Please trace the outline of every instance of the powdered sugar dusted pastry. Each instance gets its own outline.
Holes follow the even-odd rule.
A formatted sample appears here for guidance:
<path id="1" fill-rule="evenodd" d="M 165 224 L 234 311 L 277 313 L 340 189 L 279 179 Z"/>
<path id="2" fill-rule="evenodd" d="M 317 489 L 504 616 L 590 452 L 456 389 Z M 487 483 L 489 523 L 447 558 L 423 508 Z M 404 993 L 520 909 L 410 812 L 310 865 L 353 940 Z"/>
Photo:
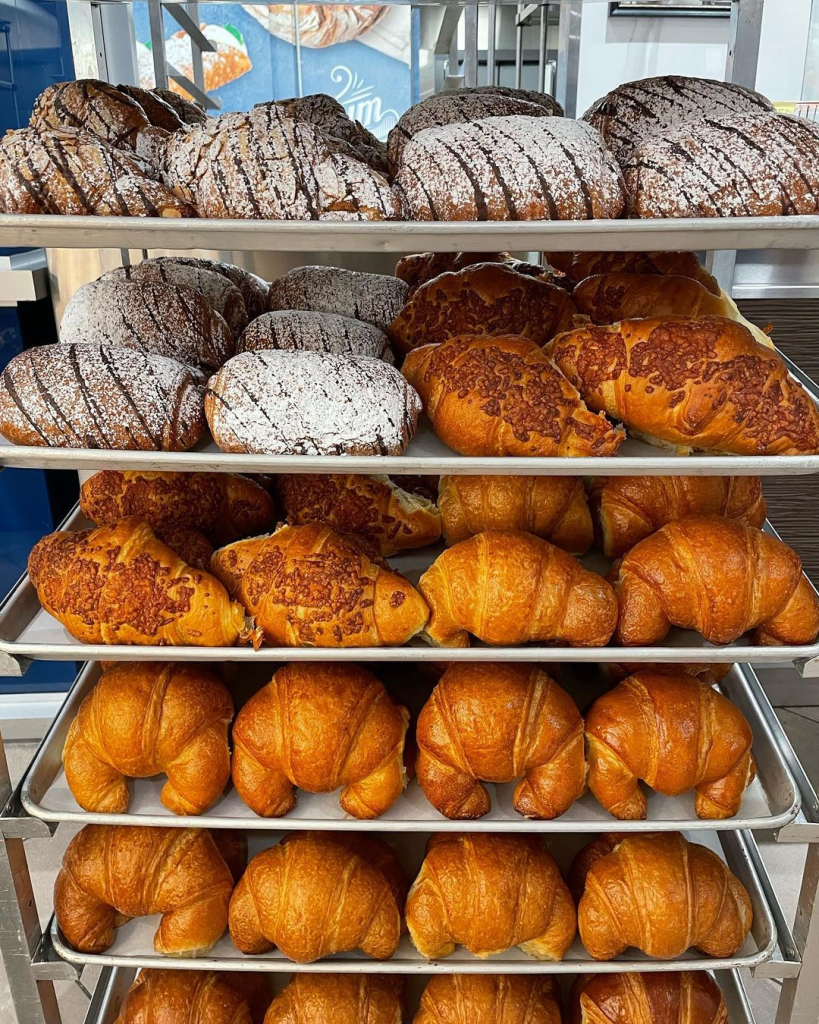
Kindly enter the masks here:
<path id="1" fill-rule="evenodd" d="M 395 172 L 400 167 L 404 150 L 408 142 L 421 131 L 456 123 L 466 123 L 497 116 L 522 115 L 532 117 L 549 117 L 553 111 L 518 96 L 468 90 L 459 90 L 429 96 L 402 114 L 396 125 L 388 134 L 387 153 L 390 165 Z"/>
<path id="2" fill-rule="evenodd" d="M 637 146 L 624 170 L 632 216 L 647 218 L 670 217 L 764 216 L 819 213 L 819 125 L 802 118 L 765 113 L 691 122 L 653 134 Z"/>
<path id="3" fill-rule="evenodd" d="M 587 124 L 558 117 L 496 117 L 421 131 L 407 144 L 396 180 L 405 197 L 408 217 L 418 220 L 519 220 L 613 218 L 622 215 L 625 197 L 621 173 L 613 155 L 606 150 L 598 132 Z"/>
<path id="4" fill-rule="evenodd" d="M 204 123 L 207 119 L 207 115 L 203 107 L 191 100 L 185 98 L 171 89 L 155 88 L 151 91 L 171 107 L 185 124 L 192 125 Z"/>
<path id="5" fill-rule="evenodd" d="M 641 140 L 656 132 L 687 121 L 734 116 L 748 112 L 774 112 L 770 101 L 759 93 L 741 86 L 709 79 L 671 75 L 643 79 L 622 84 L 595 102 L 583 116 L 583 120 L 591 124 L 601 132 L 606 143 L 621 163 L 625 163 Z"/>
<path id="6" fill-rule="evenodd" d="M 343 141 L 349 148 L 351 154 L 382 173 L 386 173 L 388 169 L 386 146 L 359 122 L 350 118 L 341 103 L 335 98 L 323 93 L 318 93 L 305 96 L 276 101 L 277 105 L 283 108 L 288 115 L 315 125 L 334 138 Z"/>
<path id="7" fill-rule="evenodd" d="M 268 302 L 270 310 L 295 309 L 334 313 L 373 324 L 384 332 L 407 302 L 408 288 L 405 282 L 391 276 L 358 272 L 341 268 L 321 266 L 306 266 L 293 269 L 271 284 Z"/>
<path id="8" fill-rule="evenodd" d="M 249 113 L 229 113 L 171 137 L 167 150 L 165 181 L 179 195 L 194 203 L 202 216 L 218 218 L 309 220 L 376 220 L 399 219 L 402 213 L 399 198 L 386 178 L 361 161 L 336 150 L 329 135 L 309 123 L 288 117 L 280 106 L 272 103 L 253 108 Z"/>
<path id="9" fill-rule="evenodd" d="M 156 257 L 151 260 L 152 263 L 167 264 L 177 264 L 210 270 L 226 278 L 238 288 L 244 300 L 249 320 L 253 320 L 266 310 L 269 282 L 248 270 L 233 264 L 194 256 L 177 255 Z"/>
<path id="10" fill-rule="evenodd" d="M 479 94 L 491 93 L 525 100 L 544 107 L 552 116 L 564 116 L 564 111 L 562 106 L 555 98 L 544 92 L 493 84 L 470 88 L 461 92 L 467 91 Z"/>
<path id="11" fill-rule="evenodd" d="M 0 141 L 0 210 L 8 213 L 119 216 L 142 216 L 194 217 L 197 211 L 162 184 L 146 176 L 144 164 L 92 134 L 72 128 L 58 128 L 47 132 L 27 128 L 7 133 Z"/>
<path id="12" fill-rule="evenodd" d="M 46 345 L 23 351 L 11 360 L 0 379 L 0 432 L 13 443 L 35 446 L 129 450 L 184 451 L 192 447 L 204 433 L 203 393 L 187 368 L 168 358 L 102 345 Z"/>
<path id="13" fill-rule="evenodd" d="M 399 455 L 415 432 L 422 401 L 393 366 L 374 358 L 308 352 L 262 351 L 243 353 L 233 358 L 209 382 L 205 401 L 206 413 L 214 438 L 223 451 L 299 455 Z"/>
<path id="14" fill-rule="evenodd" d="M 248 323 L 248 314 L 241 292 L 227 278 L 212 270 L 174 262 L 156 261 L 148 259 L 131 266 L 116 268 L 106 273 L 100 280 L 123 280 L 137 282 L 162 282 L 197 292 L 209 306 L 224 318 L 236 338 L 240 335 Z"/>
<path id="15" fill-rule="evenodd" d="M 336 314 L 312 311 L 283 310 L 267 313 L 253 321 L 244 332 L 239 342 L 239 351 L 280 350 L 325 352 L 340 355 L 359 355 L 392 360 L 388 337 L 379 328 L 364 322 Z"/>
<path id="16" fill-rule="evenodd" d="M 165 356 L 201 370 L 211 372 L 219 368 L 234 352 L 233 337 L 225 320 L 195 291 L 163 282 L 139 282 L 103 279 L 81 286 L 74 294 L 66 307 L 60 327 L 61 342 L 72 344 L 107 344 Z"/>

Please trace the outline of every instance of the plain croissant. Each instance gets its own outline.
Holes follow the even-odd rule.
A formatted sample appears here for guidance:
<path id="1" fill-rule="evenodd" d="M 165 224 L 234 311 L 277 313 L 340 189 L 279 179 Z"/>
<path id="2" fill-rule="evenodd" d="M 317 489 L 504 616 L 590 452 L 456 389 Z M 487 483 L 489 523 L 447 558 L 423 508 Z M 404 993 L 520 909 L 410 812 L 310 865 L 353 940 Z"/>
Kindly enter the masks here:
<path id="1" fill-rule="evenodd" d="M 223 585 L 209 573 L 187 566 L 173 550 L 160 542 L 146 522 L 131 517 L 113 525 L 89 531 L 50 533 L 36 544 L 28 559 L 29 576 L 44 609 L 57 619 L 71 635 L 83 642 L 101 644 L 178 645 L 210 647 L 234 645 L 245 628 L 245 613 L 239 602 L 231 601 Z"/>
<path id="2" fill-rule="evenodd" d="M 719 316 L 693 317 L 676 316 L 626 320 L 607 326 L 588 326 L 556 336 L 545 351 L 578 390 L 589 409 L 621 421 L 631 434 L 684 453 L 693 449 L 747 455 L 795 455 L 819 453 L 819 410 L 800 383 L 791 377 L 781 356 L 758 342 L 744 325 Z"/>
<path id="3" fill-rule="evenodd" d="M 418 1012 L 413 1019 L 413 1024 L 561 1024 L 561 992 L 555 978 L 545 975 L 527 975 L 454 974 L 432 976 L 424 990 Z"/>
<path id="4" fill-rule="evenodd" d="M 169 778 L 161 793 L 162 803 L 176 814 L 200 814 L 209 808 L 222 793 L 231 773 L 227 733 L 233 714 L 233 703 L 227 687 L 207 668 L 192 665 L 126 662 L 116 664 L 107 670 L 84 700 L 69 730 L 62 754 L 67 783 L 77 801 L 87 812 L 124 813 L 130 801 L 127 777 L 144 778 L 164 772 Z"/>
<path id="5" fill-rule="evenodd" d="M 373 561 L 355 540 L 342 537 L 323 523 L 312 523 L 303 527 L 283 526 L 270 535 L 240 541 L 218 550 L 212 558 L 212 570 L 232 594 L 242 601 L 270 643 L 285 646 L 340 647 L 360 646 L 364 647 L 401 645 L 422 630 L 430 613 L 424 599 L 403 576 L 390 570 L 384 561 Z"/>
<path id="6" fill-rule="evenodd" d="M 751 750 L 753 738 L 750 728 L 742 713 L 715 689 L 682 672 L 661 675 L 650 671 L 639 671 L 596 700 L 587 713 L 585 724 L 590 790 L 603 807 L 619 819 L 645 819 L 648 801 L 638 785 L 641 779 L 658 792 L 674 796 L 696 787 L 695 811 L 700 818 L 716 819 L 729 818 L 738 812 L 745 789 L 756 775 Z"/>
<path id="7" fill-rule="evenodd" d="M 539 960 L 561 960 L 575 938 L 576 916 L 574 904 L 557 866 L 539 836 L 475 832 L 435 834 L 429 839 L 425 859 L 407 898 L 406 919 L 412 941 L 423 957 L 434 961 L 450 955 L 460 943 L 481 959 L 519 945 L 522 951 Z"/>
<path id="8" fill-rule="evenodd" d="M 578 906 L 578 923 L 581 940 L 594 960 L 610 960 L 631 946 L 651 957 L 668 960 L 678 958 L 692 946 L 708 957 L 723 958 L 732 956 L 740 949 L 751 928 L 753 914 L 748 892 L 717 855 L 704 846 L 688 842 L 680 833 L 628 835 L 624 838 L 602 835 L 577 854 L 583 864 L 578 883 L 585 872 L 583 893 Z"/>
<path id="9" fill-rule="evenodd" d="M 488 475 L 482 476 L 457 476 L 440 477 L 438 500 L 446 543 L 450 546 L 486 530 L 505 530 L 524 531 L 540 537 L 573 554 L 584 554 L 592 544 L 592 523 L 582 479 L 575 477 Z"/>
<path id="10" fill-rule="evenodd" d="M 584 569 L 575 558 L 545 541 L 523 532 L 487 531 L 445 550 L 422 576 L 418 585 L 432 612 L 424 636 L 437 647 L 469 647 L 469 632 L 491 645 L 513 645 L 533 641 L 562 643 L 571 646 L 604 646 L 611 637 L 617 621 L 617 605 L 611 586 L 600 576 Z"/>
<path id="11" fill-rule="evenodd" d="M 260 954 L 277 947 L 289 959 L 306 964 L 335 953 L 357 949 L 376 959 L 388 959 L 396 951 L 401 931 L 401 898 L 393 877 L 389 877 L 374 861 L 392 854 L 381 840 L 360 834 L 313 833 L 292 833 L 277 845 L 258 854 L 251 860 L 230 901 L 229 923 L 231 938 L 238 949 L 245 954 Z"/>
<path id="12" fill-rule="evenodd" d="M 562 814 L 585 791 L 586 771 L 583 737 L 583 721 L 573 699 L 539 668 L 526 665 L 482 663 L 450 664 L 420 713 L 415 731 L 419 752 L 416 766 L 417 778 L 431 804 L 450 819 L 476 819 L 486 814 L 491 808 L 490 796 L 480 780 L 503 784 L 525 775 L 514 792 L 514 809 L 529 818 L 550 819 Z"/>
<path id="13" fill-rule="evenodd" d="M 619 608 L 617 640 L 627 646 L 653 645 L 665 638 L 671 625 L 699 631 L 711 644 L 728 644 L 752 629 L 754 642 L 761 645 L 810 644 L 819 632 L 819 600 L 801 570 L 801 563 L 795 552 L 783 542 L 755 528 L 742 526 L 714 515 L 693 516 L 670 524 L 638 543 L 622 558 L 614 582 Z"/>
<path id="14" fill-rule="evenodd" d="M 208 952 L 222 936 L 228 923 L 228 909 L 234 880 L 210 833 L 204 829 L 87 825 L 75 836 L 66 849 L 54 889 L 55 919 L 70 946 L 84 953 L 102 953 L 112 945 L 115 929 L 132 917 L 162 914 L 154 940 L 155 951 L 170 956 L 192 957 Z"/>
<path id="15" fill-rule="evenodd" d="M 579 978 L 572 987 L 569 999 L 569 1024 L 728 1024 L 727 1008 L 722 991 L 711 975 L 703 971 L 598 974 Z"/>
<path id="16" fill-rule="evenodd" d="M 714 513 L 748 526 L 761 527 L 765 521 L 766 509 L 760 477 L 668 476 L 623 477 L 596 478 L 592 482 L 589 493 L 589 504 L 594 522 L 596 541 L 608 558 L 618 558 L 637 543 L 666 524 L 692 515 Z"/>
<path id="17" fill-rule="evenodd" d="M 278 669 L 270 682 L 244 705 L 233 726 L 233 782 L 241 798 L 259 815 L 276 818 L 289 812 L 296 804 L 294 785 L 311 792 L 330 792 L 342 786 L 341 808 L 357 818 L 374 818 L 385 812 L 399 798 L 405 783 L 403 752 L 409 715 L 405 708 L 393 704 L 382 684 L 372 673 L 353 664 L 290 664 Z"/>
<path id="18" fill-rule="evenodd" d="M 247 972 L 224 972 L 189 970 L 143 969 L 126 993 L 118 1016 L 113 1024 L 262 1024 L 265 1009 L 270 999 L 268 976 Z"/>
<path id="19" fill-rule="evenodd" d="M 289 983 L 273 1000 L 264 1019 L 264 1024 L 402 1024 L 403 979 L 398 976 L 358 974 L 318 974 L 300 973 L 293 975 Z"/>

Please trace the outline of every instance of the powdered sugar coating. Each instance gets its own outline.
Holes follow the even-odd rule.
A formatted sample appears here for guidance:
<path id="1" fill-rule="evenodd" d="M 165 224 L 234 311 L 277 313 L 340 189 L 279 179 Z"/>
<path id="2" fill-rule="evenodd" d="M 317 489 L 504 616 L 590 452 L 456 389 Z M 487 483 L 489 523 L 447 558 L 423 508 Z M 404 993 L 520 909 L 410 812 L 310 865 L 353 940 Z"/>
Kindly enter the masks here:
<path id="1" fill-rule="evenodd" d="M 172 360 L 123 348 L 98 345 L 46 345 L 24 351 L 11 360 L 0 379 L 0 431 L 13 443 L 39 446 L 104 449 L 185 451 L 192 447 L 204 433 L 203 389 L 195 384 L 187 368 Z"/>
<path id="2" fill-rule="evenodd" d="M 654 133 L 686 121 L 734 116 L 748 112 L 773 112 L 773 105 L 761 94 L 741 86 L 709 79 L 670 75 L 648 78 L 622 84 L 597 101 L 583 114 L 583 119 L 599 130 L 621 164 L 625 164 L 640 141 Z"/>
<path id="3" fill-rule="evenodd" d="M 269 282 L 250 271 L 233 264 L 201 257 L 181 255 L 155 257 L 150 262 L 164 265 L 169 263 L 206 269 L 225 277 L 238 288 L 244 299 L 249 319 L 253 320 L 264 312 L 266 308 Z"/>
<path id="4" fill-rule="evenodd" d="M 228 452 L 317 455 L 399 455 L 415 432 L 422 404 L 417 394 L 396 369 L 379 359 L 310 352 L 274 351 L 245 352 L 232 358 L 208 383 L 205 406 L 212 433 L 219 447 Z"/>
<path id="5" fill-rule="evenodd" d="M 293 269 L 271 284 L 268 300 L 270 310 L 308 310 L 333 313 L 372 324 L 384 332 L 406 303 L 408 296 L 408 287 L 405 282 L 391 276 L 359 272 L 341 268 L 321 266 L 306 266 Z"/>
<path id="6" fill-rule="evenodd" d="M 443 220 L 467 221 L 614 218 L 622 214 L 626 199 L 621 172 L 612 154 L 606 150 L 599 133 L 588 124 L 563 118 L 510 116 L 449 125 L 420 132 L 407 145 L 395 184 L 403 190 L 409 217 L 420 221 Z"/>
<path id="7" fill-rule="evenodd" d="M 649 136 L 635 150 L 624 170 L 632 216 L 649 218 L 664 217 L 759 216 L 819 213 L 819 125 L 805 119 L 779 114 L 748 114 L 737 117 L 690 122 Z"/>
<path id="8" fill-rule="evenodd" d="M 239 342 L 239 351 L 280 350 L 325 352 L 341 355 L 361 355 L 373 358 L 386 358 L 392 362 L 392 356 L 387 336 L 383 331 L 368 323 L 332 313 L 294 310 L 281 310 L 267 313 L 253 321 L 244 332 Z"/>

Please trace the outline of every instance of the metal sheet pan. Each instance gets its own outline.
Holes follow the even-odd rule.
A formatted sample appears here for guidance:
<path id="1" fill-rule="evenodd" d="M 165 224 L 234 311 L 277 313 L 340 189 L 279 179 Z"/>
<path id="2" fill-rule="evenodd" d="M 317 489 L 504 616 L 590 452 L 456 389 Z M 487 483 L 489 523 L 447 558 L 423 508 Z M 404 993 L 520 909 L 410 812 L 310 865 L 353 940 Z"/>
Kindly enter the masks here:
<path id="1" fill-rule="evenodd" d="M 491 647 L 476 641 L 468 648 L 435 648 L 416 638 L 403 647 L 355 648 L 264 647 L 255 652 L 249 645 L 224 648 L 84 644 L 71 637 L 57 621 L 41 608 L 33 586 L 24 574 L 0 605 L 0 651 L 13 657 L 25 657 L 40 660 L 150 660 L 255 662 L 340 660 L 374 662 L 506 661 L 593 662 L 705 662 L 761 664 L 819 657 L 819 643 L 801 646 L 752 646 L 746 636 L 726 646 L 714 647 L 693 631 L 673 629 L 660 647 L 570 647 L 526 645 L 515 647 Z M 415 584 L 440 551 L 434 546 L 390 559 L 391 565 Z M 76 508 L 61 525 L 60 529 L 82 530 L 91 526 Z M 581 560 L 587 568 L 600 572 L 607 571 L 608 561 L 593 552 Z"/>
<path id="2" fill-rule="evenodd" d="M 366 223 L 234 220 L 3 214 L 0 218 L 0 245 L 72 248 L 120 248 L 125 238 L 131 248 L 192 249 L 309 252 L 377 252 L 538 250 L 553 251 L 593 250 L 619 251 L 668 250 L 819 249 L 819 216 L 619 220 L 481 222 L 372 222 Z"/>
<path id="3" fill-rule="evenodd" d="M 106 969 L 98 984 L 99 988 L 89 1008 L 84 1024 L 115 1024 L 124 996 L 136 977 L 136 970 L 120 967 Z M 755 1024 L 753 1014 L 739 972 L 730 970 L 716 972 L 715 979 L 722 989 L 725 996 L 728 1013 L 728 1024 Z M 406 978 L 406 1003 L 405 1021 L 411 1021 L 418 1007 L 422 993 L 427 981 L 424 977 L 416 975 Z M 271 977 L 271 987 L 274 993 L 281 991 L 290 979 L 289 975 L 282 974 Z"/>
<path id="4" fill-rule="evenodd" d="M 593 475 L 731 475 L 806 475 L 819 472 L 819 455 L 781 456 L 679 455 L 629 436 L 616 457 L 608 458 L 465 457 L 454 452 L 436 437 L 424 416 L 417 433 L 401 456 L 286 456 L 233 454 L 221 452 L 209 436 L 190 452 L 153 452 L 16 446 L 0 435 L 0 466 L 48 469 L 178 471 L 267 473 L 272 472 L 389 474 L 507 474 L 588 476 Z M 791 374 L 799 380 L 819 405 L 819 386 L 782 353 Z"/>
<path id="5" fill-rule="evenodd" d="M 747 718 L 753 732 L 757 777 L 746 792 L 738 816 L 717 822 L 697 819 L 692 793 L 670 798 L 649 791 L 648 818 L 643 821 L 614 821 L 588 792 L 559 818 L 551 821 L 530 821 L 520 816 L 511 805 L 514 785 L 488 786 L 494 806 L 487 816 L 470 822 L 448 820 L 431 806 L 415 778 L 395 805 L 378 820 L 364 821 L 350 817 L 341 810 L 337 793 L 311 794 L 299 789 L 296 809 L 282 819 L 263 819 L 251 812 L 231 786 L 213 808 L 195 819 L 171 814 L 160 802 L 165 775 L 132 781 L 132 802 L 127 813 L 117 815 L 83 811 L 76 803 L 61 768 L 61 754 L 68 730 L 82 701 L 102 673 L 98 664 L 84 666 L 30 767 L 21 787 L 21 802 L 28 813 L 44 821 L 105 824 L 131 824 L 188 827 L 193 823 L 206 828 L 238 828 L 257 831 L 303 829 L 405 832 L 420 831 L 494 831 L 595 833 L 612 827 L 621 832 L 685 830 L 691 833 L 716 830 L 771 829 L 788 824 L 796 817 L 800 804 L 798 789 L 788 768 L 783 764 L 767 721 L 760 715 L 738 665 L 722 683 L 722 689 Z M 388 672 L 381 674 L 391 694 L 409 707 L 415 720 L 434 683 L 417 677 L 393 678 Z M 583 710 L 607 686 L 597 671 L 589 670 L 561 673 L 561 681 Z M 248 696 L 269 679 L 269 671 L 246 683 Z M 237 705 L 242 703 L 238 685 L 233 687 Z"/>
<path id="6" fill-rule="evenodd" d="M 340 954 L 309 964 L 294 964 L 277 950 L 258 956 L 241 955 L 226 934 L 207 956 L 189 959 L 164 957 L 154 952 L 153 939 L 159 920 L 158 915 L 134 919 L 117 930 L 113 945 L 103 954 L 78 953 L 66 944 L 54 920 L 51 933 L 55 951 L 69 963 L 111 966 L 282 972 L 435 974 L 440 973 L 534 973 L 571 974 L 627 971 L 715 970 L 754 966 L 771 959 L 778 941 L 773 919 L 741 832 L 700 832 L 694 840 L 720 855 L 749 892 L 754 914 L 753 929 L 736 955 L 720 959 L 706 957 L 692 950 L 673 961 L 654 960 L 632 950 L 608 962 L 593 961 L 577 938 L 563 961 L 545 963 L 528 957 L 517 948 L 481 960 L 460 947 L 450 956 L 438 961 L 426 961 L 415 949 L 406 934 L 392 959 L 378 962 L 358 952 Z M 427 832 L 382 835 L 394 847 L 411 878 L 416 875 L 422 861 Z M 586 836 L 560 834 L 549 837 L 548 847 L 565 873 L 575 852 L 588 841 Z M 276 843 L 283 834 L 274 830 L 262 835 L 249 835 L 250 856 Z"/>

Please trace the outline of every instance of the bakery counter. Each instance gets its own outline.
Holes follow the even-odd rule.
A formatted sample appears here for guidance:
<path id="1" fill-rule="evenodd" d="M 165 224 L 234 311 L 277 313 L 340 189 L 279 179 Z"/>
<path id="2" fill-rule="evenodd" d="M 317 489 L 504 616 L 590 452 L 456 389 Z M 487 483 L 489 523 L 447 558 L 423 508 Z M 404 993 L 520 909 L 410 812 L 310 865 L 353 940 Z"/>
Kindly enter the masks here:
<path id="1" fill-rule="evenodd" d="M 693 791 L 673 798 L 649 790 L 647 819 L 616 821 L 588 792 L 554 820 L 528 820 L 514 810 L 512 801 L 515 784 L 487 785 L 492 797 L 492 810 L 477 821 L 450 820 L 435 810 L 414 777 L 396 803 L 384 814 L 375 820 L 361 820 L 344 813 L 339 804 L 339 792 L 311 793 L 299 789 L 297 807 L 282 818 L 266 819 L 251 812 L 232 785 L 206 814 L 194 817 L 174 815 L 159 800 L 165 776 L 132 780 L 132 799 L 127 813 L 118 814 L 87 812 L 79 807 L 69 787 L 60 761 L 66 736 L 83 700 L 101 676 L 101 666 L 92 662 L 82 669 L 63 707 L 44 740 L 21 786 L 21 802 L 28 814 L 48 822 L 59 822 L 225 828 L 259 831 L 307 829 L 380 832 L 471 831 L 500 832 L 504 831 L 587 834 L 614 827 L 619 832 L 684 830 L 696 834 L 714 830 L 775 829 L 788 825 L 799 813 L 800 797 L 794 778 L 779 754 L 774 728 L 761 711 L 757 677 L 749 666 L 735 665 L 719 687 L 746 718 L 754 738 L 753 753 L 758 774 L 745 792 L 738 815 L 721 820 L 702 820 L 695 815 Z M 414 720 L 430 690 L 429 681 L 415 673 L 391 672 L 388 665 L 381 674 L 391 695 L 411 709 Z M 560 671 L 560 680 L 582 710 L 608 687 L 599 674 L 586 666 L 575 666 Z M 271 673 L 243 669 L 228 681 L 238 710 L 244 699 L 267 682 Z"/>

